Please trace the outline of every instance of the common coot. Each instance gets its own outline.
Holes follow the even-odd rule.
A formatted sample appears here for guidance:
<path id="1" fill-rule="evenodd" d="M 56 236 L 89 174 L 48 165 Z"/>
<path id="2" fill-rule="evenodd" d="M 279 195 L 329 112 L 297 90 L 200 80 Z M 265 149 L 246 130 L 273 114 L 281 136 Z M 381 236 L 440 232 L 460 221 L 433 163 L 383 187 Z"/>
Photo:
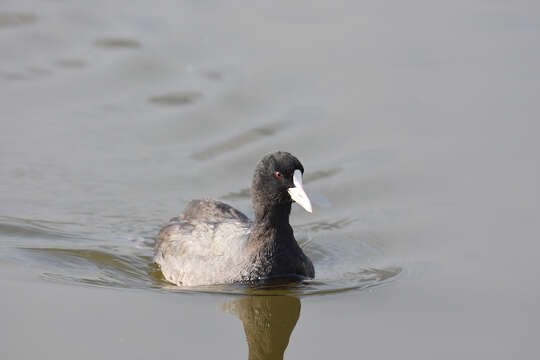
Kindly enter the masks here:
<path id="1" fill-rule="evenodd" d="M 304 168 L 297 158 L 286 152 L 276 152 L 265 155 L 256 166 L 251 186 L 252 202 L 254 210 L 254 222 L 241 212 L 222 202 L 214 200 L 194 200 L 189 202 L 181 215 L 171 219 L 169 223 L 160 230 L 155 247 L 154 261 L 159 265 L 164 276 L 167 280 L 178 285 L 189 286 L 217 284 L 286 281 L 296 281 L 314 277 L 314 266 L 296 242 L 289 220 L 292 202 L 296 202 L 309 212 L 312 211 L 311 203 L 303 188 L 302 179 Z"/>

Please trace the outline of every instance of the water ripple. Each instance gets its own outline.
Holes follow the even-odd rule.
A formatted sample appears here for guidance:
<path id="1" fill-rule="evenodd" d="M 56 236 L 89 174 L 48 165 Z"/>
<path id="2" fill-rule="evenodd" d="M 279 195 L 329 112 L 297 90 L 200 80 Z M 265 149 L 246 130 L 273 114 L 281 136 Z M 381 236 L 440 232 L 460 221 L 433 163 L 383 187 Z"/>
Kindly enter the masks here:
<path id="1" fill-rule="evenodd" d="M 2 258 L 14 259 L 24 265 L 38 268 L 45 280 L 90 286 L 126 288 L 179 293 L 213 293 L 233 295 L 281 295 L 304 296 L 335 293 L 352 290 L 362 290 L 383 284 L 395 278 L 402 270 L 396 266 L 377 267 L 372 260 L 380 255 L 377 249 L 373 249 L 363 239 L 367 235 L 359 235 L 352 238 L 335 234 L 355 223 L 354 219 L 345 218 L 321 220 L 297 226 L 299 244 L 314 263 L 316 270 L 316 279 L 298 283 L 276 284 L 220 285 L 189 287 L 180 287 L 167 282 L 152 258 L 153 237 L 157 230 L 152 226 L 127 233 L 126 228 L 112 235 L 110 239 L 88 238 L 82 235 L 81 224 L 0 216 L 0 236 L 6 240 L 1 246 L 8 250 L 2 254 Z M 17 243 L 16 247 L 9 247 L 12 242 Z M 69 228 L 78 232 L 68 232 Z"/>
<path id="2" fill-rule="evenodd" d="M 115 50 L 116 49 L 136 49 L 141 46 L 140 42 L 136 40 L 124 38 L 105 38 L 103 39 L 99 39 L 94 42 L 94 46 L 102 48 Z"/>
<path id="3" fill-rule="evenodd" d="M 47 238 L 51 239 L 66 238 L 73 238 L 75 235 L 56 229 L 55 226 L 61 224 L 65 225 L 68 223 L 62 223 L 47 221 L 2 216 L 0 217 L 0 234 L 3 235 L 20 237 L 25 238 Z"/>
<path id="4" fill-rule="evenodd" d="M 154 104 L 168 106 L 172 106 L 187 105 L 192 104 L 200 100 L 203 96 L 201 93 L 193 91 L 183 91 L 179 92 L 175 92 L 151 97 L 148 100 L 149 102 Z"/>
<path id="5" fill-rule="evenodd" d="M 152 261 L 152 257 L 148 255 L 134 254 L 102 248 L 90 249 L 32 248 L 22 248 L 18 250 L 25 252 L 28 259 L 48 268 L 42 275 L 47 280 L 64 282 L 103 287 L 147 289 L 170 292 L 183 293 L 212 293 L 232 295 L 284 295 L 305 296 L 335 293 L 352 290 L 360 290 L 383 284 L 396 277 L 402 270 L 398 267 L 392 267 L 380 269 L 366 267 L 343 273 L 339 278 L 309 280 L 298 283 L 266 284 L 235 284 L 186 287 L 177 286 L 166 282 L 159 269 Z"/>
<path id="6" fill-rule="evenodd" d="M 192 157 L 197 160 L 208 160 L 223 154 L 237 149 L 243 146 L 273 135 L 279 131 L 287 127 L 288 122 L 280 121 L 278 122 L 268 123 L 268 124 L 250 129 L 232 137 L 218 144 L 207 147 L 207 148 L 193 154 Z"/>
<path id="7" fill-rule="evenodd" d="M 38 19 L 36 15 L 29 13 L 11 13 L 5 12 L 7 13 L 0 13 L 0 28 L 16 27 L 35 23 Z"/>

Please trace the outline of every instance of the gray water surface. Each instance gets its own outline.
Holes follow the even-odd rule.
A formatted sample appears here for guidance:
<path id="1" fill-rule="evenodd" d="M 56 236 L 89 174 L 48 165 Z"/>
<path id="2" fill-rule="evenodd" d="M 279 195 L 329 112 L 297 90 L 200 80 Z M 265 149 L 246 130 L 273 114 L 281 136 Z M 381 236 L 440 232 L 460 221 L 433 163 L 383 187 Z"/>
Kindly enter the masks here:
<path id="1" fill-rule="evenodd" d="M 540 219 L 539 175 L 540 7 L 535 1 L 457 1 L 446 3 L 427 1 L 329 1 L 265 2 L 167 1 L 151 2 L 114 1 L 72 2 L 28 0 L 0 3 L 0 198 L 0 355 L 2 359 L 191 358 L 327 359 L 332 358 L 479 359 L 538 358 Z M 295 206 L 291 219 L 297 239 L 316 266 L 315 280 L 260 289 L 225 286 L 179 288 L 166 282 L 152 260 L 153 239 L 162 224 L 179 213 L 190 199 L 206 197 L 223 200 L 252 216 L 248 189 L 255 164 L 266 152 L 284 149 L 298 156 L 305 168 L 305 186 L 315 205 L 312 215 Z"/>

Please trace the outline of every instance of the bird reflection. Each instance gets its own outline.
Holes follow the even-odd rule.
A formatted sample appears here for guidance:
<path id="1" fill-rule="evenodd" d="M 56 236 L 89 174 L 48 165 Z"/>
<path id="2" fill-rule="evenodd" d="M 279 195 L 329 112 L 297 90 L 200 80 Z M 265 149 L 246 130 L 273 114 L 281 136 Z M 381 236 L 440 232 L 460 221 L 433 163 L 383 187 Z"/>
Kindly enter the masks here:
<path id="1" fill-rule="evenodd" d="M 226 312 L 231 313 L 237 316 L 242 320 L 249 348 L 249 360 L 256 360 L 283 359 L 284 353 L 289 342 L 290 336 L 296 324 L 300 314 L 301 303 L 298 298 L 290 296 L 248 296 L 238 300 L 225 303 L 223 307 Z"/>

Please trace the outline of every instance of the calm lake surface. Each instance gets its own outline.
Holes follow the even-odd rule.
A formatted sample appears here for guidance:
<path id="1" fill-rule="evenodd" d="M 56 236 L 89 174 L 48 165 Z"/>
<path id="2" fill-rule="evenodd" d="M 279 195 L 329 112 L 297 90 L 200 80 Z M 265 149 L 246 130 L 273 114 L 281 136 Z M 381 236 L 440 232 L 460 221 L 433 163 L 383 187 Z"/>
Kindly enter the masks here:
<path id="1" fill-rule="evenodd" d="M 170 358 L 269 359 L 387 359 L 532 359 L 539 356 L 540 154 L 540 2 L 531 1 L 476 1 L 431 2 L 427 1 L 295 1 L 253 2 L 181 1 L 135 2 L 3 1 L 0 5 L 0 287 L 0 358 L 5 359 L 166 359 Z M 187 289 L 168 284 L 152 261 L 153 238 L 161 227 L 193 198 L 209 197 L 228 202 L 252 217 L 249 188 L 254 165 L 266 152 L 282 150 L 295 154 L 305 166 L 305 187 L 315 203 L 312 215 L 295 206 L 291 218 L 297 239 L 314 262 L 317 275 L 313 281 L 261 289 L 221 286 Z"/>

